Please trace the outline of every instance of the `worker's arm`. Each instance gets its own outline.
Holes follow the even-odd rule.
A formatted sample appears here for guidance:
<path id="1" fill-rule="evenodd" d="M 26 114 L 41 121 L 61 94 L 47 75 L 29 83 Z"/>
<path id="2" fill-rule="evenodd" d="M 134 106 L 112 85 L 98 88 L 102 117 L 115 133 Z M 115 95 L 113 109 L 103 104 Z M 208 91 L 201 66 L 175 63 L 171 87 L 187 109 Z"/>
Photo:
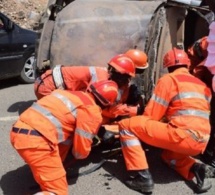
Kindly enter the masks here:
<path id="1" fill-rule="evenodd" d="M 151 118 L 155 120 L 160 120 L 164 117 L 167 110 L 172 96 L 171 95 L 171 89 L 173 85 L 173 82 L 171 78 L 172 77 L 166 76 L 160 79 L 155 87 L 153 94 L 148 103 L 145 109 L 144 114 L 145 116 L 149 116 Z"/>
<path id="2" fill-rule="evenodd" d="M 102 121 L 101 112 L 100 108 L 96 106 L 88 106 L 78 109 L 76 124 L 76 128 L 75 128 L 73 144 L 72 152 L 73 156 L 77 159 L 82 159 L 86 158 L 89 154 L 91 150 L 92 140 L 95 135 L 97 135 L 99 127 L 100 127 Z"/>

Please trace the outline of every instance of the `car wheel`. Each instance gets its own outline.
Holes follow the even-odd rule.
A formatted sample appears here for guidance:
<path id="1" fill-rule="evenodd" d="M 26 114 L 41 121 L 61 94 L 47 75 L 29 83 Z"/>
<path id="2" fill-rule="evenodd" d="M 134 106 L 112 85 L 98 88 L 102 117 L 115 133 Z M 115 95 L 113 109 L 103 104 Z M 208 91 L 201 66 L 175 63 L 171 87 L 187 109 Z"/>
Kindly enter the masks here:
<path id="1" fill-rule="evenodd" d="M 33 53 L 27 57 L 24 63 L 24 65 L 20 75 L 20 77 L 19 77 L 22 82 L 27 84 L 32 83 L 35 81 L 35 72 L 34 68 L 35 62 L 34 64 L 35 58 L 35 54 Z"/>

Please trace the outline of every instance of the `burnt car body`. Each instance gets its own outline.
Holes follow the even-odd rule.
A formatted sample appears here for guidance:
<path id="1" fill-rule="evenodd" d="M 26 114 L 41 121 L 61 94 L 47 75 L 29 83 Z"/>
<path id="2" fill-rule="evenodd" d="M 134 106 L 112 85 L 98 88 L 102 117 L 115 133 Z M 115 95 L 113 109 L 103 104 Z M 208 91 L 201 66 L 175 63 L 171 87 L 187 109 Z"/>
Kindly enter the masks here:
<path id="1" fill-rule="evenodd" d="M 0 30 L 0 80 L 5 79 L 13 77 L 19 77 L 23 83 L 33 83 L 35 79 L 34 61 L 35 59 L 35 44 L 38 37 L 37 33 L 33 31 L 26 29 L 22 28 L 16 24 L 6 16 L 0 12 L 0 19 L 1 23 Z"/>
<path id="2" fill-rule="evenodd" d="M 49 64 L 49 69 L 58 64 L 68 65 L 83 65 L 106 66 L 109 59 L 115 55 L 126 51 L 134 47 L 145 51 L 148 55 L 149 67 L 144 73 L 137 75 L 134 81 L 140 89 L 143 95 L 148 99 L 151 95 L 153 88 L 159 77 L 167 71 L 162 66 L 163 55 L 170 49 L 175 46 L 186 49 L 196 40 L 208 34 L 209 30 L 209 24 L 214 16 L 204 1 L 198 0 L 171 0 L 158 0 L 154 1 L 144 0 L 128 1 L 124 0 L 118 1 L 109 0 L 104 1 L 66 0 L 49 0 L 46 11 L 41 19 L 40 38 L 36 49 L 37 59 L 37 69 L 40 70 Z"/>

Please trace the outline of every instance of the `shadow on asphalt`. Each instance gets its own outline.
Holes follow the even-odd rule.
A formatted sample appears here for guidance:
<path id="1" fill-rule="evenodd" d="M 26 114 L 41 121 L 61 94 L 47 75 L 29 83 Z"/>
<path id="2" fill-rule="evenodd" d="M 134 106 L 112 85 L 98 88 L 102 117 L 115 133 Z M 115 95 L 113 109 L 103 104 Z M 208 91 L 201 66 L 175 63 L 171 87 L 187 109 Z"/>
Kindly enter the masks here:
<path id="1" fill-rule="evenodd" d="M 67 163 L 68 169 L 66 169 L 67 173 L 67 179 L 69 185 L 74 185 L 79 177 L 83 175 L 89 174 L 93 172 L 102 167 L 106 172 L 102 176 L 107 178 L 107 182 L 103 185 L 109 186 L 109 182 L 113 179 L 117 179 L 123 183 L 127 177 L 127 173 L 123 157 L 121 151 L 115 152 L 112 156 L 110 150 L 102 146 L 94 147 L 88 158 L 84 160 L 72 160 L 71 155 L 67 159 Z M 39 191 L 39 187 L 34 180 L 29 167 L 26 165 L 15 170 L 9 172 L 2 176 L 0 183 L 0 185 L 4 193 L 8 195 L 26 195 L 34 193 Z M 151 173 L 155 184 L 166 184 L 183 180 L 176 172 L 165 165 L 162 161 L 160 157 L 161 149 L 151 147 L 146 145 L 144 148 L 146 150 L 146 154 Z M 192 188 L 191 184 L 185 182 L 188 186 L 188 187 Z M 101 163 L 104 158 L 107 160 L 105 162 Z M 105 155 L 104 151 L 108 151 Z"/>
<path id="2" fill-rule="evenodd" d="M 0 89 L 2 89 L 15 86 L 21 84 L 21 82 L 16 78 L 10 78 L 12 79 L 0 80 Z"/>
<path id="3" fill-rule="evenodd" d="M 30 101 L 17 102 L 11 105 L 7 110 L 9 112 L 18 112 L 19 115 L 23 112 L 33 104 L 33 102 L 36 102 L 36 100 L 28 100 Z"/>
<path id="4" fill-rule="evenodd" d="M 0 185 L 4 195 L 28 195 L 35 191 L 31 190 L 31 186 L 35 186 L 36 184 L 36 182 L 34 180 L 30 169 L 29 166 L 25 165 L 21 167 L 20 167 L 15 170 L 8 172 L 4 175 L 2 177 L 0 181 Z"/>

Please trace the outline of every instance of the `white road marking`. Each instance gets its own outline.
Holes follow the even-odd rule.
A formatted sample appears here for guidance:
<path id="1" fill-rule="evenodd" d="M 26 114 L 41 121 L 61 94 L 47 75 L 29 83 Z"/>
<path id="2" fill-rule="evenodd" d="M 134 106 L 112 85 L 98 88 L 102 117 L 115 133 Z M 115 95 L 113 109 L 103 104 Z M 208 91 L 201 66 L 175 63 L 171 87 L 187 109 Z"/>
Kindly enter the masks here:
<path id="1" fill-rule="evenodd" d="M 16 120 L 20 117 L 18 116 L 9 116 L 7 117 L 0 117 L 0 121 L 11 121 Z"/>

